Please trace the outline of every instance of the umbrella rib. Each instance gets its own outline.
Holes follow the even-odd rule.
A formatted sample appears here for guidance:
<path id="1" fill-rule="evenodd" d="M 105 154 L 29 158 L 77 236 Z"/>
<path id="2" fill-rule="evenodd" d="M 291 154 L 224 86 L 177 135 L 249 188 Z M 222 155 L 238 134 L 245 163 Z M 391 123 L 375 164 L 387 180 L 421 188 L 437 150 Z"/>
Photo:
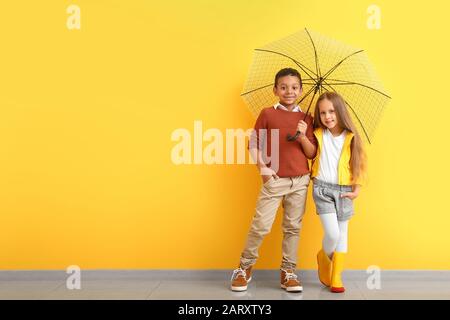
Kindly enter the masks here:
<path id="1" fill-rule="evenodd" d="M 308 97 L 315 88 L 316 87 L 311 87 L 311 89 L 302 97 L 298 103 L 299 104 L 306 98 Z"/>
<path id="2" fill-rule="evenodd" d="M 241 94 L 241 96 L 243 96 L 251 93 L 258 90 L 263 89 L 267 87 L 273 86 L 273 83 L 267 85 L 265 85 L 258 88 L 254 89 L 251 90 Z"/>
<path id="3" fill-rule="evenodd" d="M 363 52 L 365 50 L 360 50 L 351 54 L 344 58 L 340 61 L 327 72 L 323 77 L 324 79 L 326 78 L 338 67 L 346 60 L 352 56 L 359 53 Z"/>
<path id="4" fill-rule="evenodd" d="M 316 96 L 317 90 L 314 90 L 314 93 L 309 104 L 307 111 L 306 110 L 304 119 L 306 119 L 306 117 L 309 111 L 315 96 Z"/>
<path id="5" fill-rule="evenodd" d="M 370 145 L 371 143 L 371 142 L 367 132 L 366 133 L 366 128 L 365 130 L 364 126 L 356 113 L 349 103 L 345 100 L 347 99 L 343 99 L 344 101 L 351 110 L 360 124 L 367 139 Z M 327 84 L 325 85 L 329 86 L 334 92 L 338 93 L 337 92 L 331 85 Z"/>
<path id="6" fill-rule="evenodd" d="M 285 57 L 291 60 L 299 66 L 302 70 L 304 72 L 310 77 L 310 79 L 314 80 L 314 78 L 304 69 L 306 69 L 312 73 L 317 77 L 317 74 L 313 73 L 315 72 L 311 70 L 299 62 L 292 58 L 282 53 L 265 49 L 255 49 L 255 51 L 259 51 L 271 53 L 277 54 Z"/>
<path id="7" fill-rule="evenodd" d="M 365 127 L 363 126 L 361 121 L 354 110 L 348 102 L 344 98 L 344 101 L 352 111 L 357 119 L 359 120 L 357 121 L 361 124 L 361 128 L 362 128 L 365 135 L 369 143 L 370 145 L 371 143 L 371 141 L 369 137 L 367 132 L 366 131 Z"/>
<path id="8" fill-rule="evenodd" d="M 349 82 L 341 80 L 334 80 L 330 79 L 328 80 L 335 81 L 342 81 L 344 82 L 336 83 L 329 83 L 325 82 L 329 85 L 358 85 L 374 91 L 390 99 L 392 98 L 388 95 L 372 87 L 365 85 L 361 83 L 355 82 Z"/>
<path id="9" fill-rule="evenodd" d="M 261 89 L 263 89 L 267 87 L 273 86 L 274 85 L 272 82 L 271 84 L 265 85 L 251 90 L 241 94 L 240 96 L 243 96 L 251 93 L 255 91 L 257 91 Z M 309 80 L 302 81 L 303 84 L 311 84 L 309 83 L 305 83 Z M 316 83 L 314 80 L 314 84 Z"/>
<path id="10" fill-rule="evenodd" d="M 320 68 L 319 68 L 317 52 L 315 45 L 309 32 L 306 27 L 305 30 L 312 44 L 314 51 L 315 56 L 316 72 L 319 78 L 321 77 Z"/>

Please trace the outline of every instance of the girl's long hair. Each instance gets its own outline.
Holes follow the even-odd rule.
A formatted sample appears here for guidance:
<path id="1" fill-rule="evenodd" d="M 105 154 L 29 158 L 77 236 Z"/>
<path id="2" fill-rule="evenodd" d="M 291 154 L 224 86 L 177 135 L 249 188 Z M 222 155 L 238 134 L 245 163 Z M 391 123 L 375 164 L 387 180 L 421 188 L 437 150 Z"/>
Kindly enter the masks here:
<path id="1" fill-rule="evenodd" d="M 328 100 L 333 104 L 338 124 L 343 128 L 353 133 L 354 136 L 351 142 L 351 150 L 350 167 L 352 175 L 352 184 L 366 173 L 367 167 L 367 158 L 364 149 L 363 143 L 359 134 L 352 120 L 346 107 L 344 99 L 338 94 L 334 92 L 325 92 L 317 99 L 314 115 L 314 128 L 320 127 L 326 130 L 326 126 L 321 122 L 320 117 L 319 103 L 323 100 Z"/>

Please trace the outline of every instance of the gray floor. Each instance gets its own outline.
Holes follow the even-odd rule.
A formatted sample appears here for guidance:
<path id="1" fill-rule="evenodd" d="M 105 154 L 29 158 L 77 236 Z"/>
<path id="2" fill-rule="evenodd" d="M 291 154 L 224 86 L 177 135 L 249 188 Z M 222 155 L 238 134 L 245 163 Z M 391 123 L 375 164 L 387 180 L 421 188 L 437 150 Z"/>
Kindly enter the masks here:
<path id="1" fill-rule="evenodd" d="M 170 270 L 115 271 L 109 270 L 89 270 L 81 272 L 81 289 L 68 290 L 66 281 L 69 276 L 65 271 L 0 271 L 0 299 L 107 299 L 128 299 L 139 300 L 143 299 L 158 300 L 254 300 L 269 300 L 335 299 L 450 299 L 450 271 L 382 271 L 380 279 L 381 289 L 369 289 L 366 283 L 369 276 L 365 271 L 346 271 L 343 275 L 346 292 L 342 294 L 333 294 L 319 283 L 315 270 L 298 270 L 304 289 L 303 293 L 288 293 L 279 288 L 279 270 L 255 270 L 254 277 L 247 292 L 237 293 L 229 290 L 229 279 L 231 275 L 231 270 L 208 270 L 204 271 Z"/>

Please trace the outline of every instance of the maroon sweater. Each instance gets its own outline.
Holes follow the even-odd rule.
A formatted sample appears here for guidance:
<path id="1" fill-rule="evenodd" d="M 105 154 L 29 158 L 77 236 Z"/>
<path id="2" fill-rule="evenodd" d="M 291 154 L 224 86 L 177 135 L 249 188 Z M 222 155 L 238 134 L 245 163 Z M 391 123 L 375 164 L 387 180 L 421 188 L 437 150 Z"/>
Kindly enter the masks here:
<path id="1" fill-rule="evenodd" d="M 256 147 L 261 150 L 264 158 L 265 153 L 268 157 L 272 157 L 272 144 L 277 142 L 272 140 L 271 135 L 273 129 L 278 129 L 279 136 L 278 147 L 279 151 L 278 170 L 276 165 L 271 162 L 265 164 L 275 170 L 279 177 L 292 177 L 306 174 L 310 172 L 307 158 L 304 154 L 301 145 L 299 141 L 287 141 L 287 134 L 295 135 L 297 129 L 297 125 L 300 120 L 304 120 L 308 124 L 306 135 L 309 140 L 317 147 L 317 142 L 313 134 L 313 119 L 309 115 L 304 119 L 306 113 L 300 112 L 292 112 L 273 107 L 269 107 L 262 110 L 256 121 L 254 128 L 255 132 L 250 139 L 249 146 Z M 265 133 L 259 129 L 266 129 L 267 134 L 263 134 Z"/>

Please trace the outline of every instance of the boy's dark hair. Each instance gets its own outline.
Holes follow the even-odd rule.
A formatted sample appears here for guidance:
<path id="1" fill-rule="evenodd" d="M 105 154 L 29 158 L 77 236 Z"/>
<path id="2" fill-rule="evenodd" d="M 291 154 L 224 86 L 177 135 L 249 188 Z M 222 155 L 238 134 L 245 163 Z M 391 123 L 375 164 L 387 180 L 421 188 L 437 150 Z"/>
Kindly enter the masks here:
<path id="1" fill-rule="evenodd" d="M 302 79 L 300 74 L 296 69 L 290 68 L 284 68 L 277 72 L 275 79 L 274 85 L 276 88 L 279 78 L 286 76 L 294 76 L 298 78 L 300 83 L 300 88 L 302 88 Z"/>

